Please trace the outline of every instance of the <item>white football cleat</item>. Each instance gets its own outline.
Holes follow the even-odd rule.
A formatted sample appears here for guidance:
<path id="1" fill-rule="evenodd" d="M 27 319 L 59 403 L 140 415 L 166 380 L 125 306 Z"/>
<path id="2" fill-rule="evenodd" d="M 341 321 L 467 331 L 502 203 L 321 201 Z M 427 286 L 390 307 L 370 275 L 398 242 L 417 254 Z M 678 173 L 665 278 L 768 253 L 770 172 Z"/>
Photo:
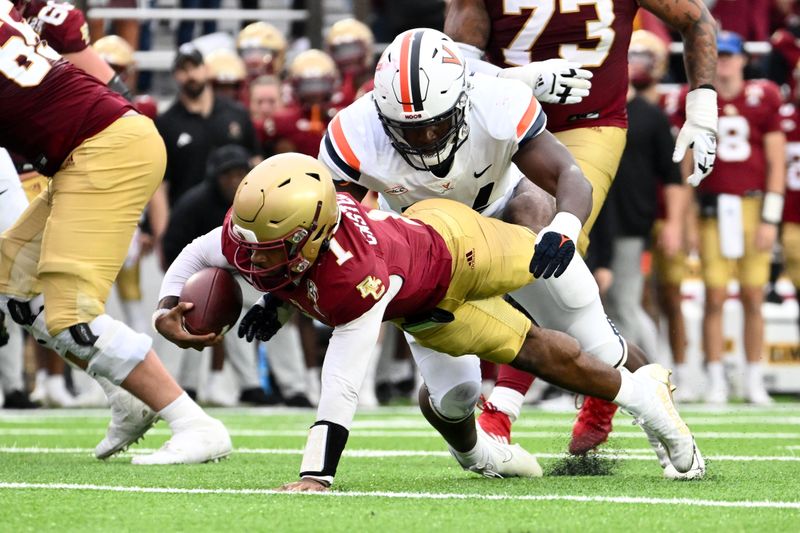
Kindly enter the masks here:
<path id="1" fill-rule="evenodd" d="M 478 441 L 482 446 L 484 453 L 482 460 L 474 464 L 466 464 L 462 462 L 452 448 L 450 448 L 451 455 L 457 460 L 464 470 L 468 470 L 487 477 L 501 478 L 510 477 L 541 477 L 543 472 L 536 458 L 518 444 L 505 444 L 491 438 L 478 426 Z"/>
<path id="2" fill-rule="evenodd" d="M 656 455 L 663 471 L 663 475 L 666 479 L 675 480 L 686 480 L 703 479 L 705 472 L 705 465 L 704 460 L 695 442 L 695 454 L 691 469 L 684 473 L 679 473 L 671 463 L 665 447 L 661 443 L 658 438 L 644 427 L 648 440 Z"/>
<path id="3" fill-rule="evenodd" d="M 686 473 L 691 469 L 695 454 L 695 445 L 691 432 L 676 409 L 671 396 L 672 388 L 669 378 L 671 372 L 657 364 L 650 364 L 640 368 L 630 376 L 637 384 L 637 395 L 626 409 L 636 418 L 638 423 L 644 428 L 649 437 L 661 443 L 665 449 L 670 462 L 679 473 Z"/>
<path id="4" fill-rule="evenodd" d="M 95 456 L 99 459 L 106 459 L 119 452 L 123 451 L 136 442 L 147 432 L 158 419 L 158 415 L 140 400 L 122 388 L 118 387 L 108 397 L 112 417 L 107 429 L 106 436 L 95 448 Z"/>
<path id="5" fill-rule="evenodd" d="M 139 465 L 198 464 L 213 461 L 223 458 L 230 454 L 232 450 L 232 443 L 227 430 L 220 421 L 210 417 L 205 416 L 189 421 L 179 430 L 157 451 L 149 455 L 137 456 L 132 459 L 132 464 Z"/>

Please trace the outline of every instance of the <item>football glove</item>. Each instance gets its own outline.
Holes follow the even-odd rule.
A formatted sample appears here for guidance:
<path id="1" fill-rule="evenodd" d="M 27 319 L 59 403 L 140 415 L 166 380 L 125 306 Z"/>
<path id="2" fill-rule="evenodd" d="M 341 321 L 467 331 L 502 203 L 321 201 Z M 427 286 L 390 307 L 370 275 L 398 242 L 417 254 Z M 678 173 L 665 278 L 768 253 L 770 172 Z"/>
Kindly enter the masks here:
<path id="1" fill-rule="evenodd" d="M 574 257 L 577 239 L 581 228 L 581 222 L 576 216 L 567 212 L 559 212 L 548 226 L 542 229 L 536 240 L 533 257 L 530 264 L 530 271 L 536 279 L 540 277 L 547 279 L 552 276 L 560 277 L 567 268 Z"/>
<path id="2" fill-rule="evenodd" d="M 279 299 L 267 293 L 249 309 L 240 322 L 238 330 L 238 336 L 251 342 L 255 339 L 265 342 L 270 340 L 280 329 L 287 320 L 289 316 L 288 312 L 283 312 L 283 302 Z"/>
<path id="3" fill-rule="evenodd" d="M 673 162 L 678 163 L 683 160 L 688 148 L 692 148 L 693 160 L 693 172 L 686 180 L 695 187 L 713 171 L 716 154 L 716 144 L 718 117 L 717 102 L 717 94 L 714 89 L 701 87 L 688 92 L 686 99 L 686 120 L 678 135 L 673 156 Z"/>
<path id="4" fill-rule="evenodd" d="M 506 68 L 499 72 L 498 77 L 517 79 L 531 87 L 537 99 L 542 103 L 557 104 L 573 104 L 581 102 L 583 98 L 589 95 L 593 73 L 588 70 L 580 68 L 582 64 L 562 59 L 550 59 L 545 61 L 535 62 L 519 67 Z"/>

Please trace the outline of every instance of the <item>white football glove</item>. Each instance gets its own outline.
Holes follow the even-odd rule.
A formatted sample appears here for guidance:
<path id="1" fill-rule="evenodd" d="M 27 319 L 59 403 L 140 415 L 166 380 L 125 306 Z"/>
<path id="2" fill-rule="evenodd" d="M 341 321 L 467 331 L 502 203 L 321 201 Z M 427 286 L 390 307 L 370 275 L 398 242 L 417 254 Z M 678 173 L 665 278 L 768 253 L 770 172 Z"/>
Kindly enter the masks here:
<path id="1" fill-rule="evenodd" d="M 532 88 L 534 94 L 540 102 L 554 104 L 573 104 L 581 102 L 583 98 L 589 95 L 593 73 L 588 70 L 580 68 L 581 64 L 563 59 L 550 59 L 545 61 L 531 63 L 523 66 L 504 69 L 497 75 L 500 77 L 517 79 L 522 81 Z"/>
<path id="2" fill-rule="evenodd" d="M 686 120 L 677 137 L 673 157 L 673 162 L 678 163 L 683 160 L 688 148 L 693 148 L 693 172 L 687 179 L 688 183 L 696 187 L 713 170 L 716 154 L 716 143 L 718 118 L 717 101 L 717 93 L 713 89 L 705 88 L 699 88 L 688 92 L 686 100 Z"/>

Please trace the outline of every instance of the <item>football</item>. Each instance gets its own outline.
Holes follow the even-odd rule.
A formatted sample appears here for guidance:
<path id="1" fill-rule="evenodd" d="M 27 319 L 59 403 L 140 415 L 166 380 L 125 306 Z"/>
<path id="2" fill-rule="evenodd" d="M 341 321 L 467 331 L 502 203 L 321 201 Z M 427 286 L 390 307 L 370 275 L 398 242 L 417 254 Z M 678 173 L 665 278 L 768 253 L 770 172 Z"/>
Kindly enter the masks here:
<path id="1" fill-rule="evenodd" d="M 192 302 L 195 306 L 184 314 L 185 327 L 188 332 L 195 335 L 203 335 L 211 333 L 223 334 L 235 325 L 240 315 L 242 307 L 242 291 L 234 276 L 228 271 L 220 268 L 210 267 L 195 273 L 188 279 L 180 294 L 180 302 Z"/>

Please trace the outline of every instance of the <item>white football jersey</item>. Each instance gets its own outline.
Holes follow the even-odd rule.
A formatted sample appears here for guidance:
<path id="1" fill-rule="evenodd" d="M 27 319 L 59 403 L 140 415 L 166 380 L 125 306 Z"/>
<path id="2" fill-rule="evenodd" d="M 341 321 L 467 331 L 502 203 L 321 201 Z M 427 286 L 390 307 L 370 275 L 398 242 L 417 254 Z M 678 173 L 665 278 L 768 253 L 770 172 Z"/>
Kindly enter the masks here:
<path id="1" fill-rule="evenodd" d="M 518 81 L 475 74 L 471 76 L 467 92 L 469 100 L 466 122 L 469 127 L 468 138 L 456 153 L 449 173 L 441 179 L 428 171 L 417 170 L 410 166 L 394 148 L 379 119 L 378 112 L 371 93 L 367 93 L 345 109 L 341 110 L 331 122 L 321 143 L 319 159 L 332 170 L 334 179 L 352 182 L 379 193 L 380 207 L 400 213 L 406 208 L 419 201 L 431 198 L 446 198 L 468 205 L 489 217 L 498 214 L 506 204 L 523 175 L 511 161 L 520 144 L 540 134 L 546 127 L 546 116 L 529 87 Z"/>

